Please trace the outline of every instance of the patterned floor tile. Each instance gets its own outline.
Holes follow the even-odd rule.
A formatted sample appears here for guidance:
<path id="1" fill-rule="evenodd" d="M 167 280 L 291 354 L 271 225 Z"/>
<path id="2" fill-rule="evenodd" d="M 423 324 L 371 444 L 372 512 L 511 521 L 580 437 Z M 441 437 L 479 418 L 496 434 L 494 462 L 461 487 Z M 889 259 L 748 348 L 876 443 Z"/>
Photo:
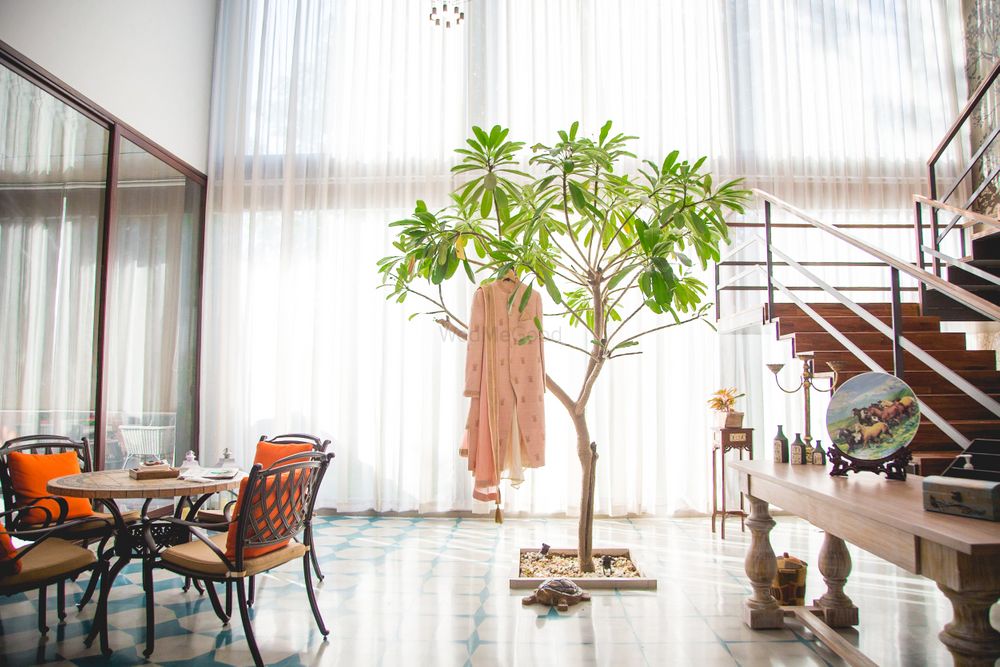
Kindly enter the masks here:
<path id="1" fill-rule="evenodd" d="M 318 601 L 331 635 L 323 641 L 308 604 L 300 561 L 257 577 L 257 602 L 252 612 L 255 631 L 266 661 L 281 665 L 540 665 L 569 664 L 592 665 L 838 665 L 842 663 L 801 626 L 790 625 L 784 630 L 752 632 L 741 623 L 740 608 L 750 590 L 742 567 L 749 536 L 732 523 L 725 542 L 710 533 L 707 519 L 599 520 L 595 527 L 595 545 L 628 546 L 646 574 L 659 580 L 658 591 L 595 591 L 591 601 L 560 612 L 520 601 L 529 592 L 509 590 L 519 548 L 540 545 L 573 546 L 577 526 L 572 520 L 511 518 L 499 526 L 490 519 L 332 517 L 317 518 L 314 542 L 326 580 L 314 582 Z M 950 606 L 933 584 L 851 547 L 854 569 L 846 590 L 861 610 L 862 627 L 842 634 L 881 665 L 950 664 L 950 656 L 935 636 L 950 618 Z M 41 641 L 36 629 L 36 594 L 23 594 L 0 600 L 0 652 L 6 664 L 141 664 L 145 622 L 141 568 L 133 562 L 115 582 L 109 606 L 113 657 L 109 663 L 83 644 L 96 604 L 79 613 L 73 607 L 65 624 L 56 624 L 54 586 L 48 592 L 50 634 Z M 206 595 L 181 590 L 182 578 L 159 570 L 154 577 L 157 641 L 151 665 L 247 665 L 251 660 L 239 614 L 226 626 L 217 618 Z M 823 533 L 798 519 L 780 517 L 771 537 L 776 552 L 788 551 L 814 564 Z M 814 598 L 826 588 L 815 566 L 808 570 L 807 593 Z M 67 587 L 69 603 L 79 599 L 85 580 Z"/>

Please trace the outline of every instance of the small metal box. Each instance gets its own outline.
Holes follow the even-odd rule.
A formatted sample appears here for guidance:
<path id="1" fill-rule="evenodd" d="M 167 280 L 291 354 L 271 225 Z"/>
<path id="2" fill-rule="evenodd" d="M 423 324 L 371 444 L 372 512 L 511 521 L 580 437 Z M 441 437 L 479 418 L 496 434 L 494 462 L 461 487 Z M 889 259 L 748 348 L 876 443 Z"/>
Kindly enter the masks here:
<path id="1" fill-rule="evenodd" d="M 976 439 L 940 476 L 929 476 L 923 479 L 923 503 L 926 510 L 992 521 L 1000 521 L 1000 440 L 986 439 Z"/>
<path id="2" fill-rule="evenodd" d="M 993 521 L 1000 521 L 1000 482 L 995 482 L 939 476 L 930 476 L 923 479 L 923 496 L 924 508 L 927 510 Z"/>

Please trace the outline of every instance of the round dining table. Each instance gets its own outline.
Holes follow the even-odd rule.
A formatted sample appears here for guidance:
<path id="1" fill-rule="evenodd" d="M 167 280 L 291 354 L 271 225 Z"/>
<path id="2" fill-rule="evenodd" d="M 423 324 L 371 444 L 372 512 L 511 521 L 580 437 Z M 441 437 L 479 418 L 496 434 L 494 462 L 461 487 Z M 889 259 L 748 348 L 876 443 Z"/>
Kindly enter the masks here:
<path id="1" fill-rule="evenodd" d="M 199 479 L 191 480 L 179 478 L 133 479 L 127 470 L 103 470 L 57 477 L 48 482 L 47 491 L 54 495 L 84 498 L 101 501 L 113 518 L 115 541 L 112 554 L 119 559 L 106 572 L 102 579 L 98 603 L 92 628 L 85 642 L 88 647 L 100 635 L 102 652 L 106 657 L 112 653 L 107 643 L 107 634 L 99 631 L 107 622 L 107 606 L 111 585 L 124 567 L 135 557 L 148 558 L 145 537 L 148 532 L 158 544 L 172 544 L 186 542 L 189 538 L 186 532 L 180 534 L 173 525 L 153 524 L 148 514 L 149 506 L 154 499 L 191 498 L 197 496 L 197 500 L 189 504 L 191 517 L 215 493 L 237 489 L 247 474 L 241 472 L 231 479 Z M 130 524 L 125 521 L 115 501 L 121 499 L 143 499 L 140 524 Z M 147 603 L 147 633 L 152 624 L 152 582 L 143 580 Z M 179 517 L 183 506 L 178 502 L 174 514 Z M 147 635 L 147 646 L 151 649 L 153 638 Z M 210 594 L 214 597 L 215 590 L 211 589 Z"/>

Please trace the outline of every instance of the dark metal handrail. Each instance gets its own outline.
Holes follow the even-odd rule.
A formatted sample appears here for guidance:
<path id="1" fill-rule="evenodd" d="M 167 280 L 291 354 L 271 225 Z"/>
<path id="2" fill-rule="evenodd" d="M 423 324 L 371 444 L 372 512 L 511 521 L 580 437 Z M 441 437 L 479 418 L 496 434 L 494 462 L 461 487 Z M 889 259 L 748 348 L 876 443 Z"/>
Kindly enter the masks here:
<path id="1" fill-rule="evenodd" d="M 1000 127 L 994 129 L 973 152 L 972 156 L 964 167 L 960 169 L 957 177 L 942 195 L 938 190 L 937 173 L 938 164 L 947 149 L 958 136 L 962 128 L 969 120 L 977 107 L 982 101 L 1000 76 L 1000 61 L 998 61 L 973 93 L 928 160 L 928 177 L 929 199 L 946 202 L 958 189 L 963 180 L 972 172 L 975 165 L 1000 135 Z M 954 217 L 942 232 L 938 232 L 939 224 L 938 220 L 939 208 L 935 207 L 930 211 L 932 237 L 931 246 L 935 251 L 940 252 L 942 242 L 963 216 L 959 214 Z M 982 181 L 975 191 L 964 203 L 963 209 L 971 207 L 988 185 L 1000 175 L 1000 166 Z M 963 230 L 959 237 L 960 255 L 966 256 L 966 235 Z M 917 239 L 918 262 L 922 268 L 924 264 L 922 246 L 922 239 Z M 941 266 L 938 258 L 934 257 L 931 263 L 933 271 L 937 276 L 941 276 Z M 920 203 L 916 203 L 915 224 L 921 225 L 921 216 Z"/>
<path id="2" fill-rule="evenodd" d="M 937 163 L 961 129 L 971 116 L 975 108 L 985 95 L 992 84 L 1000 75 L 1000 61 L 998 61 L 987 76 L 980 84 L 970 97 L 968 101 L 939 144 L 932 154 L 927 163 L 929 167 L 933 167 Z"/>

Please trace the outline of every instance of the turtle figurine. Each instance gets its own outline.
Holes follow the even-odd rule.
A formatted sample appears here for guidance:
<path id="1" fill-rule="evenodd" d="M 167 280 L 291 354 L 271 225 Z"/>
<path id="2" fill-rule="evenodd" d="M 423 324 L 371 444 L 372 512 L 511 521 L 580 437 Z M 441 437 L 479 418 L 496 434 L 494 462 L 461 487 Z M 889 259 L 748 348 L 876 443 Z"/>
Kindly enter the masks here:
<path id="1" fill-rule="evenodd" d="M 569 578 L 549 578 L 543 581 L 532 594 L 522 599 L 522 604 L 527 605 L 537 603 L 554 606 L 560 611 L 567 611 L 569 607 L 583 601 L 590 601 L 590 595 Z"/>

